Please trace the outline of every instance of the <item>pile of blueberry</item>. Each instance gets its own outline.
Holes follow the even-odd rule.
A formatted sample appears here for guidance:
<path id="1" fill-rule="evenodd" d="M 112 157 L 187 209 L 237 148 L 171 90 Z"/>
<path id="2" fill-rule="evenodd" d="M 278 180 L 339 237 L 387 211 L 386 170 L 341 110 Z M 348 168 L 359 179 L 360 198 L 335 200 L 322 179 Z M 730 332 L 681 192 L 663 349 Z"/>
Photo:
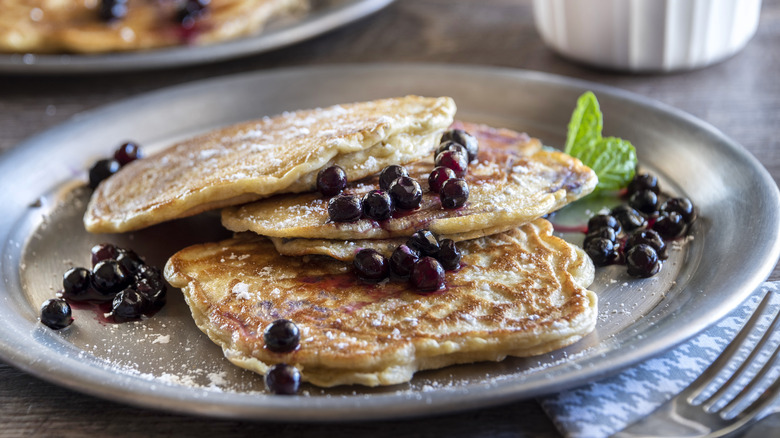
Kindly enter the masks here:
<path id="1" fill-rule="evenodd" d="M 443 239 L 439 241 L 433 233 L 427 230 L 421 230 L 414 233 L 405 244 L 399 245 L 388 259 L 374 249 L 362 249 L 356 255 L 353 261 L 353 266 L 358 276 L 365 281 L 378 282 L 392 277 L 401 280 L 409 280 L 416 290 L 420 292 L 432 292 L 442 289 L 445 283 L 445 270 L 456 270 L 460 265 L 461 254 L 452 239 Z"/>
<path id="2" fill-rule="evenodd" d="M 277 353 L 288 353 L 297 349 L 300 342 L 300 332 L 297 326 L 291 321 L 284 319 L 277 319 L 265 328 L 263 336 L 266 348 L 271 351 Z M 298 369 L 282 362 L 271 367 L 265 376 L 265 382 L 267 389 L 275 394 L 291 395 L 298 392 L 301 377 Z"/>
<path id="3" fill-rule="evenodd" d="M 353 264 L 358 276 L 363 280 L 376 282 L 393 277 L 410 281 L 419 292 L 431 292 L 444 288 L 445 270 L 456 270 L 459 266 L 461 254 L 451 239 L 439 241 L 435 235 L 426 229 L 414 233 L 407 243 L 396 248 L 389 260 L 374 249 L 363 249 L 356 254 Z M 362 199 L 355 195 L 341 193 L 347 186 L 347 175 L 341 167 L 334 166 L 324 169 L 318 174 L 317 188 L 324 196 L 332 196 L 328 205 L 329 219 L 335 222 L 352 222 L 364 217 L 378 221 L 388 220 L 395 211 L 416 209 L 420 206 L 423 194 L 420 184 L 410 176 L 404 166 L 390 165 L 381 171 L 379 178 L 380 189 L 369 192 Z M 476 159 L 478 151 L 478 143 L 475 137 L 462 130 L 456 129 L 444 133 L 435 154 L 435 166 L 428 178 L 429 190 L 439 194 L 442 207 L 446 209 L 456 209 L 465 205 L 469 194 L 468 186 L 464 178 L 470 162 Z"/>
<path id="4" fill-rule="evenodd" d="M 627 188 L 628 203 L 613 208 L 609 214 L 596 215 L 589 220 L 587 232 L 583 247 L 596 266 L 623 263 L 627 265 L 628 274 L 637 277 L 651 277 L 661 270 L 663 260 L 667 258 L 666 240 L 676 239 L 684 236 L 689 226 L 696 218 L 694 206 L 687 198 L 673 197 L 662 200 L 664 196 L 660 193 L 657 177 L 647 173 L 637 174 Z"/>
<path id="5" fill-rule="evenodd" d="M 186 0 L 181 4 L 174 17 L 174 21 L 181 24 L 184 28 L 191 28 L 196 20 L 200 18 L 207 10 L 210 0 Z M 112 22 L 123 19 L 127 14 L 127 0 L 101 0 L 98 9 L 98 15 L 101 20 L 105 22 Z"/>
<path id="6" fill-rule="evenodd" d="M 347 176 L 342 168 L 334 165 L 320 171 L 317 178 L 317 190 L 326 196 L 332 197 L 328 204 L 329 219 L 335 222 L 354 222 L 363 217 L 378 221 L 390 219 L 395 211 L 414 210 L 421 205 L 423 194 L 421 184 L 409 176 L 408 172 L 403 166 L 391 165 L 382 170 L 379 176 L 380 189 L 371 191 L 361 198 L 355 195 L 341 193 L 347 187 Z M 478 147 L 476 138 L 462 130 L 452 130 L 444 133 L 435 155 L 435 167 L 429 176 L 428 181 L 430 192 L 439 193 L 441 204 L 445 209 L 456 209 L 465 205 L 469 194 L 469 189 L 464 177 L 467 171 L 468 163 L 476 158 Z"/>
<path id="7" fill-rule="evenodd" d="M 92 247 L 92 269 L 77 267 L 69 269 L 63 276 L 63 288 L 60 298 L 51 299 L 45 302 L 41 311 L 41 322 L 54 329 L 64 328 L 72 322 L 70 302 L 110 303 L 110 320 L 114 322 L 138 321 L 142 315 L 151 315 L 160 309 L 166 302 L 167 288 L 159 269 L 145 263 L 135 252 L 105 243 Z"/>
<path id="8" fill-rule="evenodd" d="M 99 160 L 89 169 L 89 185 L 93 190 L 103 181 L 115 173 L 123 166 L 133 161 L 142 157 L 141 151 L 138 145 L 133 142 L 125 142 L 116 149 L 112 158 Z"/>

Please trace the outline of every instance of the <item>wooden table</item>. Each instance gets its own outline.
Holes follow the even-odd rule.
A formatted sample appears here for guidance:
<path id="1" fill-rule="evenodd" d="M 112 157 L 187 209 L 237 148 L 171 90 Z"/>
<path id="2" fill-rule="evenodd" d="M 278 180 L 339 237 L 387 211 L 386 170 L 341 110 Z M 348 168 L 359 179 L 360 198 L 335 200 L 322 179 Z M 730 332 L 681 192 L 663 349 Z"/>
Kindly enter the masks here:
<path id="1" fill-rule="evenodd" d="M 400 0 L 379 14 L 311 41 L 274 52 L 211 65 L 138 73 L 71 76 L 0 76 L 0 151 L 7 150 L 22 140 L 70 118 L 74 114 L 136 94 L 199 79 L 270 68 L 343 63 L 402 62 L 429 62 L 503 66 L 560 74 L 622 88 L 670 104 L 712 124 L 743 145 L 760 160 L 778 182 L 780 172 L 780 0 L 765 0 L 758 33 L 743 51 L 725 62 L 701 70 L 663 75 L 632 75 L 591 69 L 563 59 L 544 46 L 533 26 L 531 0 Z M 59 388 L 0 362 L 0 436 L 142 436 L 165 435 L 207 436 L 347 436 L 402 437 L 437 435 L 453 437 L 478 436 L 560 436 L 536 402 L 528 401 L 447 416 L 396 421 L 322 425 L 259 423 L 196 418 L 128 407 Z M 780 280 L 780 271 L 776 268 L 769 279 Z"/>

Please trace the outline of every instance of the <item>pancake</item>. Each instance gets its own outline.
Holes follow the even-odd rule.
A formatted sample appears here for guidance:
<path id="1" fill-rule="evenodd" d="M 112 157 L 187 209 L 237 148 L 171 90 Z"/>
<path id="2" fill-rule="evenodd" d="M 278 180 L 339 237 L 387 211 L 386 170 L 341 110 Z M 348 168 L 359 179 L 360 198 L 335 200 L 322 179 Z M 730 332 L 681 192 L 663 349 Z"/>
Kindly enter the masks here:
<path id="1" fill-rule="evenodd" d="M 269 237 L 275 248 L 280 254 L 289 256 L 322 255 L 328 256 L 342 261 L 351 262 L 359 251 L 363 249 L 374 249 L 386 257 L 390 257 L 395 248 L 407 242 L 408 238 L 404 237 L 381 239 L 341 240 L 315 239 L 288 239 Z M 513 228 L 494 227 L 470 232 L 436 236 L 439 240 L 448 239 L 459 242 L 508 231 Z"/>
<path id="2" fill-rule="evenodd" d="M 582 250 L 552 235 L 552 225 L 542 218 L 521 228 L 461 243 L 462 267 L 447 274 L 447 289 L 426 295 L 414 292 L 406 282 L 391 281 L 368 285 L 357 279 L 347 264 L 327 257 L 288 257 L 279 255 L 267 239 L 247 232 L 225 241 L 192 246 L 172 255 L 165 268 L 166 279 L 175 287 L 181 288 L 198 327 L 222 348 L 227 359 L 239 366 L 263 374 L 274 364 L 284 362 L 300 368 L 303 380 L 326 387 L 344 384 L 389 385 L 408 382 L 416 371 L 479 361 L 499 361 L 508 356 L 528 356 L 542 354 L 571 344 L 593 330 L 597 316 L 597 296 L 586 288 L 593 281 L 594 266 Z M 264 346 L 263 329 L 278 317 L 292 320 L 301 330 L 301 345 L 291 353 L 272 353 Z"/>
<path id="3" fill-rule="evenodd" d="M 330 222 L 327 207 L 329 198 L 313 193 L 279 196 L 248 204 L 225 209 L 222 213 L 222 222 L 225 227 L 236 232 L 250 231 L 267 236 L 290 239 L 297 238 L 343 240 L 372 239 L 385 239 L 412 235 L 416 230 L 427 229 L 439 235 L 449 235 L 478 232 L 491 229 L 508 230 L 534 220 L 592 192 L 598 180 L 594 172 L 575 158 L 561 152 L 542 149 L 539 141 L 523 134 L 507 130 L 494 130 L 483 125 L 459 125 L 467 127 L 478 140 L 480 145 L 476 163 L 471 163 L 465 178 L 470 191 L 468 200 L 464 206 L 455 210 L 442 209 L 438 194 L 428 191 L 427 179 L 433 167 L 432 157 L 406 166 L 410 176 L 417 180 L 423 188 L 422 205 L 417 209 L 399 214 L 381 222 L 365 218 L 349 223 Z M 379 188 L 377 174 L 370 178 L 352 183 L 343 192 L 360 196 Z"/>
<path id="4" fill-rule="evenodd" d="M 270 19 L 308 10 L 308 0 L 212 0 L 208 2 L 206 13 L 184 27 L 176 18 L 183 1 L 171 0 L 126 0 L 127 10 L 125 17 L 106 22 L 99 17 L 100 0 L 63 1 L 41 0 L 4 0 L 2 4 L 3 10 L 0 16 L 0 52 L 39 53 L 100 53 L 151 49 L 186 44 L 194 45 L 214 43 L 259 32 Z"/>
<path id="5" fill-rule="evenodd" d="M 452 99 L 446 97 L 434 98 L 409 96 L 334 106 L 328 108 L 297 111 L 233 125 L 178 143 L 155 155 L 131 162 L 99 185 L 93 194 L 84 217 L 85 228 L 91 232 L 121 232 L 135 230 L 168 220 L 189 216 L 208 210 L 248 202 L 282 192 L 298 192 L 314 190 L 316 186 L 316 174 L 322 167 L 337 164 L 344 168 L 349 180 L 356 180 L 375 173 L 388 165 L 409 163 L 429 154 L 436 145 L 441 132 L 452 123 L 455 106 Z"/>

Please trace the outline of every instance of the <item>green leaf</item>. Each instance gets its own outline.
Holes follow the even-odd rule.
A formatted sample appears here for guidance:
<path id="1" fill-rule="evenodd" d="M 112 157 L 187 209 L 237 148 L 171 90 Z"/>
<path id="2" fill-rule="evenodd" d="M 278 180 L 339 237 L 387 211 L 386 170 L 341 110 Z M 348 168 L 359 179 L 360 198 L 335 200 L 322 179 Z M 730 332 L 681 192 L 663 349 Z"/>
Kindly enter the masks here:
<path id="1" fill-rule="evenodd" d="M 614 137 L 602 138 L 602 127 L 603 121 L 598 102 L 594 94 L 589 91 L 579 97 L 568 128 L 565 152 L 579 159 L 587 166 L 594 170 L 600 180 L 595 191 L 606 190 L 618 190 L 626 186 L 633 179 L 637 162 L 635 147 L 626 140 Z"/>
<path id="2" fill-rule="evenodd" d="M 634 177 L 635 169 L 637 161 L 635 148 L 630 142 L 616 137 L 608 137 L 597 140 L 592 148 L 588 150 L 586 155 L 579 157 L 582 162 L 593 170 L 600 179 L 596 190 L 618 190 L 626 186 Z"/>
<path id="3" fill-rule="evenodd" d="M 576 151 L 581 149 L 590 147 L 591 143 L 601 138 L 603 121 L 602 116 L 596 96 L 590 90 L 579 97 L 576 106 L 569 123 L 565 148 L 565 152 L 575 156 Z"/>

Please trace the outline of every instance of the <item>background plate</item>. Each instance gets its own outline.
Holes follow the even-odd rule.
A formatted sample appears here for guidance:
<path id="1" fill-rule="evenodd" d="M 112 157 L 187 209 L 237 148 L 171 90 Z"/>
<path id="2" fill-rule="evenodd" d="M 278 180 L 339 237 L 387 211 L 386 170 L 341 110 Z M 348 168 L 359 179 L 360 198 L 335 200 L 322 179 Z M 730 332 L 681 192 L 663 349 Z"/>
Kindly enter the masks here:
<path id="1" fill-rule="evenodd" d="M 0 72 L 23 73 L 77 73 L 119 71 L 123 72 L 208 63 L 264 52 L 294 44 L 309 39 L 353 22 L 380 10 L 395 0 L 312 0 L 312 7 L 310 12 L 300 17 L 270 22 L 262 32 L 256 35 L 206 46 L 183 46 L 158 50 L 92 55 L 65 54 L 0 54 Z"/>
<path id="2" fill-rule="evenodd" d="M 0 358 L 46 380 L 88 393 L 141 406 L 208 415 L 276 420 L 337 421 L 422 415 L 473 408 L 558 391 L 604 376 L 677 344 L 711 324 L 744 299 L 770 273 L 780 253 L 777 225 L 780 197 L 771 176 L 745 150 L 708 125 L 674 109 L 619 90 L 545 74 L 505 69 L 426 65 L 374 65 L 279 70 L 203 81 L 148 94 L 90 112 L 21 144 L 0 158 L 1 201 L 5 214 L 0 216 L 0 235 L 5 243 L 0 254 Z M 91 310 L 76 310 L 77 323 L 60 334 L 38 324 L 38 306 L 60 287 L 61 275 L 69 266 L 89 264 L 89 247 L 104 240 L 131 247 L 161 267 L 170 254 L 190 243 L 216 239 L 225 235 L 215 214 L 207 214 L 123 235 L 88 235 L 79 222 L 89 193 L 82 186 L 86 168 L 128 138 L 140 142 L 148 152 L 189 135 L 224 124 L 295 109 L 408 94 L 453 96 L 459 107 L 457 118 L 527 131 L 550 145 L 563 145 L 567 123 L 578 96 L 587 89 L 596 92 L 605 116 L 605 134 L 628 138 L 636 145 L 642 166 L 657 174 L 665 191 L 690 197 L 700 212 L 688 243 L 673 250 L 660 275 L 645 280 L 630 279 L 619 266 L 599 270 L 592 289 L 600 295 L 599 321 L 595 332 L 571 347 L 539 357 L 460 366 L 419 373 L 410 384 L 377 389 L 350 387 L 325 390 L 305 385 L 301 396 L 279 397 L 265 394 L 261 377 L 228 364 L 217 347 L 197 330 L 179 293 L 172 289 L 167 306 L 154 317 L 139 324 L 102 324 Z"/>

